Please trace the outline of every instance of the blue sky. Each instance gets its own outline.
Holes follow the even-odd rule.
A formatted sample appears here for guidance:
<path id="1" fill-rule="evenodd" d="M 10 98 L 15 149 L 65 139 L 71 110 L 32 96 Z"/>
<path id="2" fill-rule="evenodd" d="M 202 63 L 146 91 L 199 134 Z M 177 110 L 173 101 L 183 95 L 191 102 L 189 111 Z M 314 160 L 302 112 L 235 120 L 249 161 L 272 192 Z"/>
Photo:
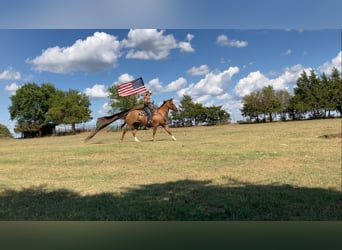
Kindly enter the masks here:
<path id="1" fill-rule="evenodd" d="M 332 66 L 341 69 L 341 36 L 340 23 L 341 15 L 335 16 L 336 5 L 342 5 L 339 1 L 330 0 L 324 1 L 288 1 L 212 1 L 210 10 L 208 1 L 189 1 L 178 2 L 148 0 L 150 4 L 140 5 L 138 10 L 130 8 L 125 11 L 118 12 L 113 3 L 132 4 L 137 1 L 97 1 L 98 6 L 94 14 L 92 1 L 82 1 L 83 7 L 80 11 L 74 12 L 78 1 L 46 1 L 36 0 L 22 6 L 26 1 L 3 1 L 0 11 L 0 40 L 0 122 L 12 129 L 16 121 L 9 121 L 10 95 L 27 82 L 43 83 L 48 82 L 63 90 L 76 89 L 90 97 L 92 105 L 92 115 L 95 119 L 108 113 L 107 88 L 113 84 L 122 83 L 139 77 L 143 78 L 148 89 L 153 92 L 152 99 L 158 104 L 167 98 L 173 97 L 178 103 L 184 94 L 191 95 L 194 100 L 205 105 L 222 105 L 232 116 L 233 121 L 242 119 L 240 112 L 242 96 L 270 84 L 276 89 L 287 89 L 291 92 L 300 73 L 304 70 L 314 69 L 319 74 L 325 72 L 330 73 Z M 112 7 L 111 18 L 105 16 Z M 268 3 L 266 9 L 262 7 L 261 3 Z M 124 19 L 125 14 L 131 18 Z M 293 23 L 297 16 L 297 24 Z M 176 11 L 178 16 L 172 16 Z"/>

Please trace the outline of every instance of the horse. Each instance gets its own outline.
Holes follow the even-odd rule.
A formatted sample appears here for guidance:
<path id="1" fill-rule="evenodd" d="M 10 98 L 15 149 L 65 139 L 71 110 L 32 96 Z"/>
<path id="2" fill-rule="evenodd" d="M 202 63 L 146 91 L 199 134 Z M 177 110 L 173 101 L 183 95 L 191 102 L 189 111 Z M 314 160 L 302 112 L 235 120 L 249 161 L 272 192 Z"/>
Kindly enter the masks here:
<path id="1" fill-rule="evenodd" d="M 153 129 L 152 141 L 155 142 L 156 138 L 156 132 L 159 126 L 163 127 L 166 132 L 171 136 L 172 140 L 176 140 L 172 133 L 170 129 L 167 121 L 168 113 L 170 109 L 176 112 L 179 110 L 174 103 L 172 97 L 171 99 L 164 101 L 152 114 L 151 122 L 151 126 Z M 124 117 L 124 123 L 121 127 L 125 126 L 120 139 L 120 142 L 123 142 L 125 134 L 130 128 L 133 125 L 134 128 L 132 132 L 135 141 L 140 142 L 136 135 L 138 129 L 140 125 L 147 126 L 147 116 L 145 111 L 141 110 L 132 110 Z"/>
<path id="2" fill-rule="evenodd" d="M 147 126 L 147 115 L 140 105 L 136 107 L 132 108 L 110 116 L 101 117 L 97 119 L 96 130 L 88 136 L 85 140 L 85 142 L 89 140 L 95 136 L 97 132 L 98 132 L 113 122 L 119 119 L 124 119 L 124 123 L 121 127 L 125 127 L 119 142 L 123 142 L 124 137 L 126 133 L 131 127 L 133 125 L 134 128 L 132 132 L 135 141 L 140 142 L 136 135 L 138 129 L 140 125 Z M 172 97 L 171 99 L 164 101 L 157 109 L 152 112 L 151 125 L 153 132 L 152 141 L 155 142 L 155 138 L 156 132 L 159 126 L 162 126 L 167 133 L 171 136 L 172 140 L 176 140 L 171 131 L 167 122 L 168 113 L 170 109 L 176 112 L 179 111 L 177 107 L 174 103 Z"/>

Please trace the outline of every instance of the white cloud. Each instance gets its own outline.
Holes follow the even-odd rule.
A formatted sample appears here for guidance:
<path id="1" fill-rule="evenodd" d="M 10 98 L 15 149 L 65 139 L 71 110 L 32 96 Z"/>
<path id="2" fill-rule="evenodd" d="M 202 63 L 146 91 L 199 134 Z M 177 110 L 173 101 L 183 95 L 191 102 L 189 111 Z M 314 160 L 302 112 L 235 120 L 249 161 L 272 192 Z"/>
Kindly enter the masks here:
<path id="1" fill-rule="evenodd" d="M 159 80 L 159 78 L 152 79 L 147 85 L 147 88 L 154 93 L 161 93 L 168 92 L 177 91 L 181 89 L 185 86 L 187 82 L 185 78 L 181 77 L 180 76 L 177 80 L 170 82 L 165 88 L 163 85 Z"/>
<path id="2" fill-rule="evenodd" d="M 129 50 L 125 58 L 146 59 L 152 59 L 157 60 L 166 58 L 169 54 L 171 49 L 177 48 L 177 44 L 176 40 L 173 35 L 164 35 L 164 30 L 159 31 L 155 29 L 131 29 L 128 34 L 126 39 L 122 41 L 122 45 L 127 48 L 134 48 Z"/>
<path id="3" fill-rule="evenodd" d="M 161 82 L 160 83 L 159 78 L 155 78 L 150 81 L 149 82 L 147 85 L 147 89 L 151 91 L 153 93 L 159 93 L 163 92 L 164 89 Z"/>
<path id="4" fill-rule="evenodd" d="M 225 35 L 219 35 L 216 40 L 217 44 L 219 44 L 221 46 L 226 46 L 231 47 L 242 48 L 248 46 L 248 42 L 246 41 L 235 40 L 231 40 Z"/>
<path id="5" fill-rule="evenodd" d="M 167 85 L 167 86 L 164 92 L 167 92 L 176 91 L 182 88 L 186 85 L 187 82 L 185 78 L 181 77 L 177 79 L 178 80 L 173 81 Z"/>
<path id="6" fill-rule="evenodd" d="M 195 51 L 191 44 L 194 35 L 188 33 L 184 42 L 177 42 L 175 38 L 172 34 L 164 35 L 165 30 L 149 29 L 132 29 L 127 33 L 127 38 L 121 41 L 117 40 L 117 37 L 103 32 L 97 32 L 83 40 L 80 39 L 70 46 L 66 47 L 62 47 L 56 46 L 45 49 L 40 55 L 34 58 L 27 59 L 26 62 L 32 64 L 34 68 L 39 71 L 44 71 L 63 74 L 77 71 L 94 72 L 116 67 L 118 63 L 118 59 L 126 52 L 126 58 L 153 60 L 164 59 L 168 57 L 172 49 L 180 49 L 181 52 L 193 52 Z M 4 77 L 9 73 L 4 71 L 1 76 Z"/>
<path id="7" fill-rule="evenodd" d="M 111 84 L 113 85 L 111 86 L 120 84 L 124 83 L 129 82 L 135 79 L 133 76 L 128 74 L 129 73 L 125 73 L 121 75 L 117 78 L 119 79 Z"/>
<path id="8" fill-rule="evenodd" d="M 211 95 L 203 95 L 194 99 L 194 102 L 199 103 L 201 103 L 205 105 L 205 106 L 209 106 L 213 104 L 213 103 L 214 102 L 210 101 Z"/>
<path id="9" fill-rule="evenodd" d="M 309 69 L 305 69 L 299 64 L 289 67 L 284 68 L 282 72 L 278 77 L 271 79 L 267 77 L 259 71 L 250 72 L 248 76 L 243 78 L 239 80 L 235 87 L 234 92 L 238 96 L 242 97 L 249 94 L 254 91 L 259 90 L 266 86 L 270 85 L 274 87 L 275 90 L 286 89 L 290 89 L 288 88 L 294 86 L 298 77 L 299 77 L 303 70 L 309 72 Z"/>
<path id="10" fill-rule="evenodd" d="M 249 94 L 254 90 L 262 88 L 268 82 L 268 78 L 266 78 L 260 71 L 256 71 L 254 72 L 250 72 L 248 76 L 239 80 L 234 90 L 235 94 L 236 94 L 241 97 L 245 95 Z"/>
<path id="11" fill-rule="evenodd" d="M 295 85 L 298 78 L 303 71 L 304 70 L 309 73 L 310 68 L 303 68 L 303 66 L 299 64 L 298 64 L 291 67 L 287 67 L 283 69 L 282 73 L 276 78 L 270 80 L 268 85 L 272 85 L 273 86 L 275 90 L 285 89 L 289 90 L 289 87 L 293 87 Z"/>
<path id="12" fill-rule="evenodd" d="M 281 56 L 287 56 L 291 54 L 292 54 L 292 50 L 291 49 L 287 49 L 285 52 L 281 53 Z"/>
<path id="13" fill-rule="evenodd" d="M 95 32 L 93 35 L 88 37 L 84 40 L 77 40 L 71 47 L 58 47 L 58 46 L 49 48 L 43 51 L 41 55 L 36 57 L 33 59 L 28 59 L 27 62 L 33 64 L 34 68 L 39 71 L 46 71 L 56 73 L 67 73 L 75 71 L 95 72 L 114 67 L 116 66 L 118 57 L 120 57 L 120 43 L 116 37 L 103 32 Z"/>
<path id="14" fill-rule="evenodd" d="M 186 41 L 187 42 L 179 42 L 178 45 L 180 49 L 181 52 L 192 52 L 196 51 L 192 48 L 191 43 L 191 41 L 194 37 L 195 36 L 191 34 L 187 34 Z"/>
<path id="15" fill-rule="evenodd" d="M 226 91 L 228 86 L 231 81 L 233 75 L 237 74 L 239 71 L 239 67 L 229 67 L 228 69 L 222 72 L 211 72 L 205 75 L 201 80 L 196 83 L 192 83 L 186 88 L 182 89 L 177 92 L 178 96 L 189 95 L 197 98 L 204 95 L 218 96 L 224 94 Z"/>
<path id="16" fill-rule="evenodd" d="M 4 71 L 0 73 L 0 80 L 19 80 L 21 79 L 21 75 L 20 72 L 15 71 L 11 68 L 10 68 L 6 70 L 4 70 Z"/>
<path id="17" fill-rule="evenodd" d="M 112 108 L 107 101 L 106 103 L 104 103 L 98 111 L 98 114 L 103 116 L 108 115 L 108 114 L 112 109 Z"/>
<path id="18" fill-rule="evenodd" d="M 5 90 L 9 92 L 10 92 L 11 95 L 13 95 L 17 92 L 16 91 L 21 87 L 15 83 L 11 83 L 13 84 L 7 85 L 5 86 Z"/>
<path id="19" fill-rule="evenodd" d="M 198 67 L 193 67 L 188 70 L 187 73 L 191 75 L 204 75 L 208 73 L 209 71 L 209 67 L 206 65 L 202 65 Z"/>
<path id="20" fill-rule="evenodd" d="M 107 98 L 109 94 L 105 85 L 97 84 L 96 84 L 91 88 L 87 88 L 84 90 L 84 94 L 85 94 L 91 98 Z"/>
<path id="21" fill-rule="evenodd" d="M 322 73 L 324 72 L 329 75 L 331 74 L 332 70 L 335 66 L 340 72 L 341 70 L 342 61 L 341 63 L 342 55 L 342 51 L 341 51 L 337 54 L 336 58 L 335 56 L 332 60 L 326 62 L 322 65 L 318 67 L 319 71 Z"/>
<path id="22" fill-rule="evenodd" d="M 131 29 L 128 34 L 126 39 L 121 42 L 121 45 L 126 48 L 132 48 L 126 53 L 126 58 L 140 59 L 151 60 L 159 60 L 164 59 L 168 57 L 172 49 L 180 48 L 180 52 L 193 52 L 194 50 L 191 45 L 190 41 L 195 37 L 189 33 L 186 38 L 186 42 L 180 42 L 178 43 L 172 34 L 164 35 L 165 30 L 149 29 Z"/>

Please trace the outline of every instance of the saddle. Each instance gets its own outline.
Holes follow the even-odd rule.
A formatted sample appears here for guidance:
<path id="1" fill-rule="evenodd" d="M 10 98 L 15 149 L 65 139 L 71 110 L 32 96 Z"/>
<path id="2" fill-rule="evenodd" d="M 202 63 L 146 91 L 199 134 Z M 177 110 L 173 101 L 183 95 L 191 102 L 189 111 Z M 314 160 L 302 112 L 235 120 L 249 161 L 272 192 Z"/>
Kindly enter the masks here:
<path id="1" fill-rule="evenodd" d="M 140 117 L 147 116 L 146 111 L 143 109 L 145 108 L 144 104 L 140 104 L 136 106 L 131 109 L 132 110 L 139 110 L 138 114 Z M 154 116 L 157 112 L 157 108 L 152 104 L 151 103 L 148 107 L 151 111 L 151 115 Z M 145 127 L 151 127 L 151 124 L 146 124 Z"/>
<path id="2" fill-rule="evenodd" d="M 134 110 L 140 110 L 139 115 L 143 115 L 145 114 L 144 107 L 145 107 L 144 104 L 141 104 L 137 105 L 131 109 L 131 111 Z M 156 114 L 157 114 L 157 108 L 152 104 L 150 105 L 149 106 L 149 107 L 151 111 L 152 116 Z"/>

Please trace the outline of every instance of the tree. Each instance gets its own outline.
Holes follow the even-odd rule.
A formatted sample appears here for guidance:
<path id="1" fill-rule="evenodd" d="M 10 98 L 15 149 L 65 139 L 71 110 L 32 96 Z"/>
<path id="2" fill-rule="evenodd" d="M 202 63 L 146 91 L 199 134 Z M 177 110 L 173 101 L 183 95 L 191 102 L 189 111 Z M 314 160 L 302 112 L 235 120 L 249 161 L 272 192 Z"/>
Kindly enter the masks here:
<path id="1" fill-rule="evenodd" d="M 304 70 L 303 71 L 300 76 L 297 80 L 296 83 L 297 87 L 294 88 L 295 98 L 292 102 L 292 106 L 293 110 L 296 114 L 301 113 L 299 114 L 304 114 L 310 110 L 310 105 L 312 97 L 311 89 L 310 86 L 310 82 L 309 78 Z"/>
<path id="2" fill-rule="evenodd" d="M 179 110 L 181 111 L 179 112 L 180 116 L 179 118 L 184 119 L 184 118 L 191 119 L 189 118 L 193 117 L 193 112 L 195 103 L 193 101 L 192 97 L 188 95 L 183 95 L 183 97 L 180 101 Z"/>
<path id="3" fill-rule="evenodd" d="M 48 112 L 50 117 L 55 123 L 60 124 L 60 123 L 71 124 L 73 134 L 77 133 L 76 132 L 76 123 L 86 122 L 92 119 L 90 115 L 91 111 L 89 108 L 90 104 L 89 97 L 84 94 L 82 94 L 76 90 L 70 89 L 67 93 L 60 90 L 56 91 L 55 95 L 53 97 L 51 102 L 51 106 Z"/>
<path id="4" fill-rule="evenodd" d="M 203 104 L 194 102 L 191 96 L 187 95 L 183 95 L 183 97 L 180 101 L 179 110 L 179 114 L 174 115 L 174 119 L 185 120 L 194 120 L 196 124 L 203 122 L 207 122 L 213 124 L 220 123 L 224 123 L 228 121 L 231 115 L 226 111 L 222 109 L 222 106 L 215 106 L 205 107 Z"/>
<path id="5" fill-rule="evenodd" d="M 230 118 L 230 114 L 226 111 L 222 109 L 222 106 L 213 106 L 215 105 L 208 107 L 203 107 L 203 109 L 205 113 L 205 120 L 202 122 L 208 122 L 211 124 L 226 123 Z"/>
<path id="6" fill-rule="evenodd" d="M 46 126 L 51 122 L 47 115 L 49 107 L 51 101 L 51 97 L 56 91 L 55 87 L 51 84 L 45 83 L 39 86 L 35 83 L 27 83 L 17 90 L 15 95 L 12 95 L 10 98 L 13 104 L 9 107 L 10 117 L 11 120 L 17 119 L 17 123 L 14 130 L 16 132 L 29 133 L 32 137 L 37 135 L 41 136 L 43 133 L 44 126 Z"/>
<path id="7" fill-rule="evenodd" d="M 143 103 L 143 101 L 142 99 L 138 99 L 137 95 L 128 96 L 124 97 L 119 96 L 117 90 L 117 85 L 114 85 L 108 88 L 109 93 L 109 99 L 110 97 L 109 105 L 114 109 L 110 112 L 113 114 L 117 112 L 132 108 L 137 105 Z"/>
<path id="8" fill-rule="evenodd" d="M 330 116 L 330 112 L 335 109 L 335 102 L 334 95 L 335 97 L 333 82 L 325 73 L 323 73 L 321 79 L 321 83 L 322 87 L 321 91 L 322 91 L 321 95 L 322 99 L 322 104 L 324 108 L 324 117 L 326 117 L 326 112 L 328 112 L 328 116 Z"/>
<path id="9" fill-rule="evenodd" d="M 301 116 L 306 113 L 310 114 L 312 118 L 316 118 L 325 117 L 327 110 L 330 117 L 330 111 L 335 110 L 341 113 L 341 108 L 342 84 L 340 72 L 335 68 L 332 71 L 330 78 L 324 72 L 321 77 L 318 77 L 312 69 L 310 73 L 309 77 L 304 70 L 301 75 L 296 82 L 297 86 L 294 90 L 294 95 L 290 102 L 290 107 L 291 111 L 295 117 L 299 115 Z"/>
<path id="10" fill-rule="evenodd" d="M 259 116 L 263 115 L 264 118 L 268 115 L 270 123 L 273 121 L 273 116 L 278 113 L 280 114 L 282 119 L 284 120 L 286 119 L 286 115 L 289 111 L 290 95 L 287 90 L 283 90 L 275 91 L 273 87 L 269 85 L 265 87 L 261 90 L 253 92 L 248 95 L 245 95 L 242 100 L 243 106 L 241 110 L 243 116 L 249 116 L 251 120 L 256 119 L 257 122 L 259 122 Z"/>
<path id="11" fill-rule="evenodd" d="M 289 109 L 289 115 L 293 120 L 297 120 L 302 118 L 304 115 L 307 109 L 307 105 L 304 102 L 300 97 L 299 95 L 296 95 L 292 96 L 289 102 L 289 106 L 288 111 Z"/>
<path id="12" fill-rule="evenodd" d="M 245 117 L 249 116 L 251 120 L 256 119 L 257 122 L 259 122 L 259 114 L 263 113 L 262 112 L 262 97 L 260 92 L 259 91 L 257 92 L 253 92 L 248 95 L 245 95 L 242 100 L 243 107 L 241 108 L 242 116 L 246 116 Z"/>
<path id="13" fill-rule="evenodd" d="M 289 113 L 289 108 L 291 97 L 290 93 L 286 90 L 279 90 L 275 92 L 275 94 L 280 103 L 280 115 L 282 120 L 285 121 L 286 119 L 286 114 Z"/>
<path id="14" fill-rule="evenodd" d="M 342 114 L 342 82 L 341 73 L 336 69 L 338 68 L 334 68 L 332 71 L 331 77 L 329 79 L 331 90 L 330 95 L 332 96 L 331 100 L 333 104 L 335 110 Z"/>
<path id="15" fill-rule="evenodd" d="M 326 90 L 323 88 L 321 79 L 316 75 L 313 69 L 311 69 L 309 79 L 310 98 L 308 101 L 309 107 L 310 107 L 313 118 L 318 118 L 323 116 L 322 111 L 324 108 L 324 96 L 323 94 Z"/>
<path id="16" fill-rule="evenodd" d="M 273 114 L 281 111 L 281 105 L 280 101 L 277 97 L 273 88 L 270 84 L 269 86 L 264 87 L 261 92 L 261 102 L 262 110 L 264 114 L 268 114 L 270 122 L 274 121 L 273 120 Z"/>
<path id="17" fill-rule="evenodd" d="M 0 138 L 12 138 L 12 136 L 8 128 L 4 125 L 0 124 Z"/>

